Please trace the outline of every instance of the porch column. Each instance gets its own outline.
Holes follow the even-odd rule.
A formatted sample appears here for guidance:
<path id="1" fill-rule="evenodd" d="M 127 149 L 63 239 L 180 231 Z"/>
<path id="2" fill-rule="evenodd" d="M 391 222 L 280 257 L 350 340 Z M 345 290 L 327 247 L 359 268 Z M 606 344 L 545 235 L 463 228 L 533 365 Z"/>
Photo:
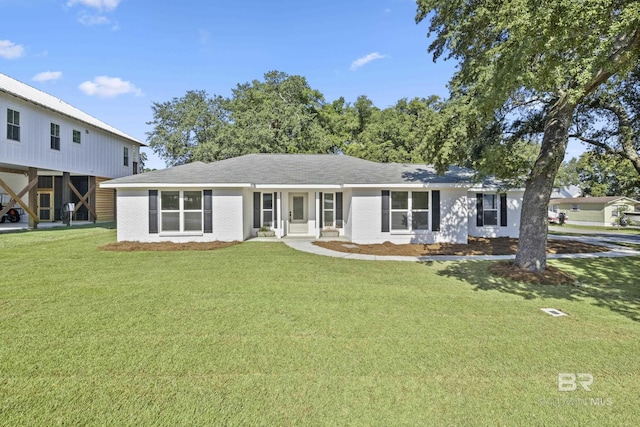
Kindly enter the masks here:
<path id="1" fill-rule="evenodd" d="M 38 197 L 37 193 L 38 189 L 38 185 L 35 185 L 29 189 L 28 194 L 28 201 L 27 203 L 32 212 L 39 215 L 38 208 Z M 29 167 L 27 175 L 28 177 L 28 181 L 30 182 L 38 179 L 37 168 Z M 32 215 L 28 215 L 28 226 L 33 229 L 37 229 L 38 221 Z"/>
<path id="2" fill-rule="evenodd" d="M 283 207 L 281 202 L 282 198 L 282 192 L 275 192 L 276 196 L 274 202 L 277 212 L 276 217 L 274 220 L 277 225 L 276 229 L 276 233 L 277 237 L 282 238 L 284 234 L 283 231 L 283 225 L 281 221 L 282 215 L 282 209 Z"/>
<path id="3" fill-rule="evenodd" d="M 89 219 L 95 224 L 97 219 L 96 198 L 96 189 L 90 193 L 89 198 L 89 204 L 93 210 L 89 209 Z M 88 184 L 90 189 L 92 188 L 96 188 L 96 176 L 89 176 L 89 180 Z"/>
<path id="4" fill-rule="evenodd" d="M 320 199 L 320 192 L 315 192 L 315 225 L 316 223 L 315 231 L 315 235 L 316 239 L 321 237 L 321 233 L 322 225 L 320 222 L 320 209 L 322 208 L 321 204 L 322 202 Z"/>
<path id="5" fill-rule="evenodd" d="M 62 181 L 62 189 L 61 193 L 62 197 L 62 204 L 71 203 L 70 174 L 69 172 L 63 172 Z M 69 212 L 69 217 L 65 222 L 68 226 L 69 220 L 73 214 L 73 212 Z M 63 217 L 63 222 L 65 221 Z M 62 206 L 59 207 L 62 209 Z"/>

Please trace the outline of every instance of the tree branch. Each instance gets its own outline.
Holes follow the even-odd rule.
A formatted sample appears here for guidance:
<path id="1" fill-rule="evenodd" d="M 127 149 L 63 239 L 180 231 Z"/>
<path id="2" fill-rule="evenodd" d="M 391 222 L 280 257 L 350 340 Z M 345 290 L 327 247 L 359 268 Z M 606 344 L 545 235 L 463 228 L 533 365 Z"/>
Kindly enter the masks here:
<path id="1" fill-rule="evenodd" d="M 569 134 L 568 137 L 571 138 L 575 138 L 579 140 L 588 144 L 596 146 L 596 147 L 604 149 L 607 153 L 612 154 L 621 154 L 621 152 L 613 149 L 612 147 L 600 141 L 588 138 L 580 134 Z"/>
<path id="2" fill-rule="evenodd" d="M 583 95 L 578 102 L 582 100 L 586 96 L 594 91 L 598 87 L 612 76 L 614 75 L 619 68 L 620 62 L 622 62 L 624 55 L 635 49 L 640 49 L 640 28 L 636 28 L 632 34 L 622 34 L 617 37 L 614 43 L 615 50 L 609 56 L 607 60 L 607 64 L 614 64 L 606 68 L 602 68 L 595 73 L 593 78 L 583 89 Z"/>

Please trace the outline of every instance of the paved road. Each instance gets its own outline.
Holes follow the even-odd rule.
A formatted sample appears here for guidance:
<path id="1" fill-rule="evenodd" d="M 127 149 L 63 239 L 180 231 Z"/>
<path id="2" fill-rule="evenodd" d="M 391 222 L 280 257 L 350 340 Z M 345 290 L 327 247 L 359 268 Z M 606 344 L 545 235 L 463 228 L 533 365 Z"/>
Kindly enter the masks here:
<path id="1" fill-rule="evenodd" d="M 598 230 L 592 230 L 574 229 L 566 227 L 554 226 L 550 226 L 548 230 L 570 236 L 576 240 L 583 240 L 576 234 L 584 235 L 596 240 L 604 241 L 636 244 L 640 244 L 640 234 L 636 234 L 619 232 L 606 232 Z M 557 235 L 550 235 L 549 238 L 553 238 Z"/>

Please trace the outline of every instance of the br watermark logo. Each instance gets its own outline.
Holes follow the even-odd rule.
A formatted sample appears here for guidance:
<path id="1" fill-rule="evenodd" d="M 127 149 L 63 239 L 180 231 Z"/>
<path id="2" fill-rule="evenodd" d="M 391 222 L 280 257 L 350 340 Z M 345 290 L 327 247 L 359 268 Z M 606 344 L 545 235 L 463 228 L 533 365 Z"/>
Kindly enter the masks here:
<path id="1" fill-rule="evenodd" d="M 558 373 L 558 391 L 565 392 L 570 392 L 578 390 L 578 385 L 582 387 L 586 391 L 590 392 L 591 390 L 590 386 L 594 383 L 594 378 L 592 374 L 588 373 Z"/>
<path id="2" fill-rule="evenodd" d="M 544 398 L 540 399 L 540 405 L 557 406 L 612 406 L 613 400 L 607 397 L 600 397 L 592 396 L 586 397 L 580 392 L 592 392 L 592 388 L 594 383 L 594 376 L 590 373 L 559 373 L 557 379 L 558 392 L 579 392 L 579 394 L 572 395 L 572 394 L 563 395 L 563 397 Z"/>

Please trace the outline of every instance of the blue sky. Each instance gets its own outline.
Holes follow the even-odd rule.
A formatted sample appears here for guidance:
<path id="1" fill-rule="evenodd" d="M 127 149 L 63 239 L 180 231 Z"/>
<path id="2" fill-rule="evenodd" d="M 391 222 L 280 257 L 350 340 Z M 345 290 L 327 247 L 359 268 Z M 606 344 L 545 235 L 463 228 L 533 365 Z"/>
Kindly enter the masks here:
<path id="1" fill-rule="evenodd" d="M 199 0 L 164 1 L 131 0 L 0 0 L 3 18 L 0 30 L 0 71 L 57 97 L 145 142 L 152 102 L 162 102 L 184 95 L 187 90 L 202 89 L 211 94 L 228 96 L 236 84 L 262 78 L 265 72 L 275 70 L 306 77 L 311 87 L 323 93 L 328 102 L 341 96 L 353 103 L 359 95 L 366 95 L 382 109 L 405 97 L 447 96 L 446 84 L 455 69 L 455 62 L 439 60 L 436 64 L 428 52 L 427 23 L 415 25 L 416 3 L 411 0 L 333 0 L 313 1 Z M 149 167 L 163 168 L 164 164 L 149 151 Z"/>

